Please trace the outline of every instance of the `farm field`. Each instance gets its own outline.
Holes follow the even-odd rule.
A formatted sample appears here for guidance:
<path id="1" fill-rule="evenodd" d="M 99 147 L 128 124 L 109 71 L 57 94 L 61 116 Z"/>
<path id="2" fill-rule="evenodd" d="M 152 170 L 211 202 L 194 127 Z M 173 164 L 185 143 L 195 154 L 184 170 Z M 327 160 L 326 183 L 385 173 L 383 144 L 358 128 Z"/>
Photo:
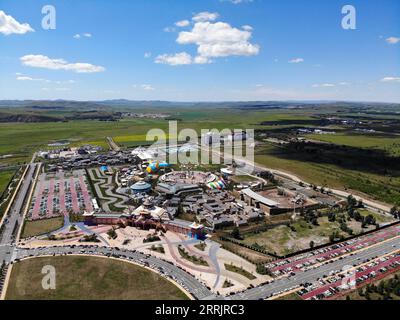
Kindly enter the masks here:
<path id="1" fill-rule="evenodd" d="M 11 300 L 106 300 L 110 299 L 117 300 L 188 300 L 187 296 L 177 287 L 172 283 L 153 272 L 138 266 L 124 262 L 104 258 L 90 257 L 63 256 L 61 257 L 49 257 L 24 260 L 14 265 L 11 275 L 11 280 L 7 292 L 6 299 Z M 56 270 L 56 290 L 43 290 L 42 285 L 43 275 L 41 271 L 44 265 L 53 265 Z"/>

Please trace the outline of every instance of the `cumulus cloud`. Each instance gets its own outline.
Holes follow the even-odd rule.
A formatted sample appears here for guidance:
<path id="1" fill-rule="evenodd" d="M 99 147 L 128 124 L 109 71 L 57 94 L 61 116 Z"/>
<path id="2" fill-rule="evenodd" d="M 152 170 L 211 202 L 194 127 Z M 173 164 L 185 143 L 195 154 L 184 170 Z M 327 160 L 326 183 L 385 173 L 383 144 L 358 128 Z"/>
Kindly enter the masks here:
<path id="1" fill-rule="evenodd" d="M 385 78 L 381 79 L 381 82 L 400 82 L 400 77 L 383 77 Z"/>
<path id="2" fill-rule="evenodd" d="M 4 11 L 0 10 L 0 33 L 5 34 L 3 35 L 18 34 L 24 34 L 28 32 L 34 32 L 34 29 L 27 23 L 20 23 L 10 15 L 7 15 Z"/>
<path id="3" fill-rule="evenodd" d="M 192 20 L 196 22 L 200 22 L 215 21 L 219 16 L 219 14 L 217 13 L 212 13 L 205 11 L 207 12 L 201 12 L 193 16 Z"/>
<path id="4" fill-rule="evenodd" d="M 304 59 L 302 58 L 297 58 L 287 61 L 292 64 L 296 64 L 304 62 Z"/>
<path id="5" fill-rule="evenodd" d="M 396 44 L 400 42 L 400 38 L 398 37 L 390 37 L 386 39 L 386 42 L 390 44 Z"/>
<path id="6" fill-rule="evenodd" d="M 259 54 L 260 49 L 259 45 L 250 42 L 253 28 L 249 25 L 245 25 L 241 28 L 236 28 L 225 22 L 211 22 L 219 17 L 217 13 L 202 12 L 194 16 L 193 19 L 195 22 L 191 30 L 179 32 L 176 42 L 182 45 L 197 45 L 197 55 L 193 56 L 186 52 L 171 54 L 163 54 L 158 56 L 155 60 L 156 63 L 166 64 L 174 66 L 178 65 L 201 64 L 212 63 L 214 58 L 233 56 L 251 56 Z"/>
<path id="7" fill-rule="evenodd" d="M 177 22 L 174 24 L 178 27 L 185 27 L 190 25 L 190 21 L 188 20 L 182 20 Z"/>
<path id="8" fill-rule="evenodd" d="M 63 59 L 52 59 L 46 56 L 42 55 L 26 55 L 20 58 L 23 65 L 32 67 L 48 69 L 53 70 L 60 70 L 73 71 L 79 73 L 92 73 L 101 72 L 105 71 L 105 68 L 101 66 L 97 66 L 89 63 L 83 63 L 79 62 L 75 63 L 70 63 Z"/>
<path id="9" fill-rule="evenodd" d="M 208 58 L 225 57 L 234 55 L 241 56 L 246 56 L 257 55 L 259 52 L 259 46 L 251 43 L 249 41 L 252 35 L 250 31 L 237 29 L 227 23 L 221 22 L 212 23 L 208 22 L 197 22 L 191 31 L 186 31 L 180 32 L 177 41 L 180 44 L 196 44 L 198 47 L 197 51 L 200 56 Z"/>
<path id="10" fill-rule="evenodd" d="M 146 58 L 146 59 L 151 57 L 152 55 L 152 53 L 150 52 L 145 52 L 144 54 L 144 58 Z"/>

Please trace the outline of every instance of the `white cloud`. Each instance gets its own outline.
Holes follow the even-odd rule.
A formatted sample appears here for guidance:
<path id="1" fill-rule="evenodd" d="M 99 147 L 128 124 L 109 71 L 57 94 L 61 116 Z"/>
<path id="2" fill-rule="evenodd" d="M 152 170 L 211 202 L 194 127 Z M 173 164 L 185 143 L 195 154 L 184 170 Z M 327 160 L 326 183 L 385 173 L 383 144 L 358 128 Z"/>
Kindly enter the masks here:
<path id="1" fill-rule="evenodd" d="M 242 25 L 242 29 L 246 30 L 247 31 L 253 31 L 253 27 L 248 25 L 244 25 L 243 27 Z"/>
<path id="2" fill-rule="evenodd" d="M 164 54 L 160 55 L 155 59 L 155 63 L 173 65 L 171 66 L 196 64 L 204 64 L 211 63 L 213 58 L 233 56 L 248 56 L 257 55 L 260 50 L 259 45 L 250 43 L 253 28 L 248 25 L 243 26 L 242 29 L 236 28 L 225 22 L 209 22 L 219 17 L 217 13 L 202 12 L 194 16 L 195 23 L 190 31 L 180 31 L 176 42 L 182 45 L 188 45 L 193 44 L 197 46 L 197 55 L 193 57 L 186 52 L 171 54 Z"/>
<path id="3" fill-rule="evenodd" d="M 171 55 L 166 54 L 160 55 L 155 59 L 155 63 L 162 64 L 167 64 L 172 66 L 183 65 L 188 65 L 192 63 L 192 56 L 185 52 L 175 54 Z"/>
<path id="4" fill-rule="evenodd" d="M 390 37 L 386 39 L 386 42 L 390 44 L 396 44 L 400 42 L 400 38 L 398 37 Z"/>
<path id="5" fill-rule="evenodd" d="M 145 84 L 141 85 L 141 88 L 146 91 L 154 91 L 155 89 L 154 87 L 148 84 Z"/>
<path id="6" fill-rule="evenodd" d="M 221 22 L 212 23 L 208 22 L 197 22 L 191 31 L 186 31 L 180 32 L 177 41 L 180 44 L 196 44 L 198 47 L 198 55 L 206 58 L 225 57 L 234 55 L 241 56 L 246 56 L 257 55 L 259 52 L 259 46 L 251 43 L 249 41 L 253 33 L 235 28 L 227 23 Z"/>
<path id="7" fill-rule="evenodd" d="M 215 21 L 219 16 L 219 14 L 217 13 L 203 12 L 201 12 L 193 16 L 192 20 L 196 22 L 202 22 L 211 21 Z"/>
<path id="8" fill-rule="evenodd" d="M 386 77 L 380 80 L 382 82 L 400 82 L 400 77 Z"/>
<path id="9" fill-rule="evenodd" d="M 327 83 L 323 84 L 316 84 L 312 85 L 313 88 L 324 87 L 322 88 L 335 87 L 335 84 Z"/>
<path id="10" fill-rule="evenodd" d="M 188 20 L 182 20 L 177 22 L 174 24 L 178 27 L 185 27 L 190 25 L 190 21 Z"/>
<path id="11" fill-rule="evenodd" d="M 296 64 L 304 62 L 304 59 L 302 58 L 297 58 L 287 61 L 292 64 Z"/>
<path id="12" fill-rule="evenodd" d="M 44 79 L 38 78 L 31 78 L 33 77 L 18 75 L 20 76 L 17 76 L 16 80 L 21 81 L 45 81 Z"/>
<path id="13" fill-rule="evenodd" d="M 141 89 L 145 91 L 154 91 L 155 89 L 152 85 L 148 84 L 142 84 L 140 85 L 134 84 L 133 83 L 132 88 L 137 89 Z"/>
<path id="14" fill-rule="evenodd" d="M 92 34 L 90 33 L 85 33 L 81 34 L 76 34 L 72 37 L 75 39 L 81 39 L 82 37 L 91 38 L 92 36 Z"/>
<path id="15" fill-rule="evenodd" d="M 144 58 L 146 58 L 146 59 L 151 57 L 152 55 L 152 53 L 150 52 L 145 52 L 144 54 Z"/>
<path id="16" fill-rule="evenodd" d="M 198 64 L 205 64 L 212 63 L 212 59 L 211 61 L 208 57 L 201 56 L 197 56 L 193 59 L 193 63 Z"/>
<path id="17" fill-rule="evenodd" d="M 60 70 L 73 71 L 79 73 L 90 73 L 101 72 L 105 71 L 105 68 L 101 66 L 97 66 L 89 63 L 83 63 L 79 62 L 75 63 L 69 63 L 63 59 L 52 59 L 46 56 L 42 55 L 26 55 L 20 58 L 23 65 L 32 67 L 48 69 L 53 70 Z"/>
<path id="18" fill-rule="evenodd" d="M 351 84 L 347 82 L 346 82 L 340 82 L 339 85 L 343 86 L 347 86 Z"/>
<path id="19" fill-rule="evenodd" d="M 21 24 L 10 15 L 7 15 L 4 11 L 0 10 L 0 33 L 5 34 L 3 35 L 18 34 L 24 34 L 28 32 L 34 32 L 34 29 L 27 23 L 25 23 Z"/>

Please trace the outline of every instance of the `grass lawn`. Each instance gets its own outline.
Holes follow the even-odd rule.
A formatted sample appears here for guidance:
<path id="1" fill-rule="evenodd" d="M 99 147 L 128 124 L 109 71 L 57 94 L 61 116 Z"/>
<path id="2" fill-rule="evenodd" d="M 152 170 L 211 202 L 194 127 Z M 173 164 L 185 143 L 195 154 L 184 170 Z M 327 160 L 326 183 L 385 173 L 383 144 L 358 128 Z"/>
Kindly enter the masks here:
<path id="1" fill-rule="evenodd" d="M 198 249 L 198 250 L 205 251 L 206 247 L 207 247 L 206 243 L 202 242 L 193 246 Z"/>
<path id="2" fill-rule="evenodd" d="M 251 273 L 241 267 L 237 267 L 237 266 L 230 264 L 226 264 L 225 262 L 225 269 L 228 271 L 232 272 L 237 273 L 249 279 L 249 280 L 253 280 L 257 278 Z"/>
<path id="3" fill-rule="evenodd" d="M 25 260 L 14 265 L 7 293 L 6 299 L 15 300 L 25 299 L 40 300 L 138 300 L 183 300 L 188 298 L 180 289 L 170 282 L 152 271 L 128 263 L 105 258 L 89 257 L 64 256 L 60 257 L 48 257 Z M 56 290 L 42 290 L 42 283 L 43 276 L 40 270 L 47 265 L 55 266 L 56 272 Z"/>
<path id="4" fill-rule="evenodd" d="M 237 183 L 251 183 L 259 181 L 259 180 L 253 177 L 246 175 L 237 175 L 233 177 L 232 176 L 232 180 Z"/>
<path id="5" fill-rule="evenodd" d="M 199 257 L 194 255 L 190 255 L 183 247 L 179 245 L 178 248 L 178 250 L 182 258 L 191 262 L 196 265 L 207 266 L 209 265 L 208 262 L 203 259 L 203 257 Z"/>
<path id="6" fill-rule="evenodd" d="M 48 219 L 33 221 L 25 221 L 24 228 L 23 226 L 22 238 L 26 238 L 34 236 L 42 235 L 56 230 L 61 228 L 64 224 L 64 218 L 62 217 L 55 217 L 57 218 L 52 218 Z"/>

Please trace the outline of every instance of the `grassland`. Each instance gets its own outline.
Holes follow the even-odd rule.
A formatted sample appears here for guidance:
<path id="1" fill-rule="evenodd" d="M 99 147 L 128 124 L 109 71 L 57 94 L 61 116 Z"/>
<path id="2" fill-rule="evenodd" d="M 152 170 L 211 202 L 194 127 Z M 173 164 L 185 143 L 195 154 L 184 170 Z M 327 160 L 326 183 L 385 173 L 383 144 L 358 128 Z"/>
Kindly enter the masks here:
<path id="1" fill-rule="evenodd" d="M 63 256 L 64 257 L 51 257 L 30 259 L 15 264 L 13 268 L 6 298 L 10 300 L 109 300 L 184 300 L 188 299 L 184 293 L 172 283 L 153 272 L 128 263 L 104 258 Z M 43 275 L 40 270 L 47 265 L 53 265 L 56 270 L 56 290 L 43 290 L 42 285 Z"/>
<path id="2" fill-rule="evenodd" d="M 124 120 L 109 122 L 92 120 L 49 123 L 3 123 L 0 128 L 0 155 L 13 154 L 12 158 L 0 159 L 0 164 L 26 162 L 33 152 L 43 148 L 48 149 L 48 143 L 60 140 L 69 140 L 72 146 L 78 146 L 84 144 L 94 144 L 109 149 L 105 137 L 110 136 L 122 147 L 131 147 L 146 143 L 146 134 L 151 129 L 158 128 L 164 130 L 168 134 L 168 121 L 163 119 L 122 119 Z M 294 155 L 287 157 L 283 152 L 279 153 L 273 145 L 266 143 L 256 149 L 256 162 L 267 167 L 294 173 L 309 182 L 334 188 L 349 189 L 388 203 L 400 205 L 400 178 L 396 175 L 385 175 L 348 168 L 332 164 L 300 160 Z M 316 121 L 315 114 L 327 114 L 333 110 L 306 108 L 299 110 L 292 109 L 248 110 L 228 108 L 215 108 L 204 106 L 189 108 L 162 108 L 162 112 L 170 114 L 172 119 L 178 119 L 178 130 L 189 128 L 194 129 L 199 135 L 202 129 L 246 128 L 261 129 L 270 132 L 296 126 L 296 122 L 308 122 L 312 123 Z M 313 135 L 307 136 L 310 138 L 342 145 L 383 150 L 393 156 L 400 154 L 400 138 L 392 135 L 383 136 L 373 135 L 360 135 L 340 132 L 335 135 Z M 261 125 L 262 121 L 271 124 Z"/>
<path id="3" fill-rule="evenodd" d="M 315 226 L 307 222 L 302 219 L 292 224 L 291 227 L 283 225 L 260 233 L 249 233 L 242 235 L 245 238 L 241 241 L 245 244 L 256 247 L 260 247 L 269 252 L 278 254 L 282 256 L 309 248 L 312 240 L 315 246 L 329 243 L 329 236 L 336 231 L 345 238 L 350 236 L 341 230 L 338 222 L 329 222 L 327 217 L 322 217 L 318 219 L 319 226 Z M 360 234 L 363 230 L 360 223 L 353 221 L 348 223 L 348 226 L 353 229 L 354 234 Z M 371 230 L 372 226 L 367 229 L 363 231 Z"/>
<path id="4" fill-rule="evenodd" d="M 378 149 L 385 150 L 389 154 L 393 156 L 400 156 L 400 137 L 398 136 L 389 137 L 386 135 L 365 135 L 345 133 L 336 133 L 338 134 L 326 135 L 319 135 L 317 134 L 307 135 L 307 138 L 320 141 L 327 142 L 339 145 L 344 145 L 354 147 L 366 148 L 371 149 Z"/>
<path id="5" fill-rule="evenodd" d="M 0 196 L 5 190 L 5 189 L 10 182 L 15 172 L 14 170 L 3 170 L 5 171 L 0 171 Z"/>
<path id="6" fill-rule="evenodd" d="M 63 217 L 55 217 L 57 218 L 52 218 L 48 219 L 33 221 L 25 221 L 24 228 L 23 226 L 22 238 L 26 238 L 36 236 L 42 235 L 59 229 L 64 225 L 64 221 Z"/>

